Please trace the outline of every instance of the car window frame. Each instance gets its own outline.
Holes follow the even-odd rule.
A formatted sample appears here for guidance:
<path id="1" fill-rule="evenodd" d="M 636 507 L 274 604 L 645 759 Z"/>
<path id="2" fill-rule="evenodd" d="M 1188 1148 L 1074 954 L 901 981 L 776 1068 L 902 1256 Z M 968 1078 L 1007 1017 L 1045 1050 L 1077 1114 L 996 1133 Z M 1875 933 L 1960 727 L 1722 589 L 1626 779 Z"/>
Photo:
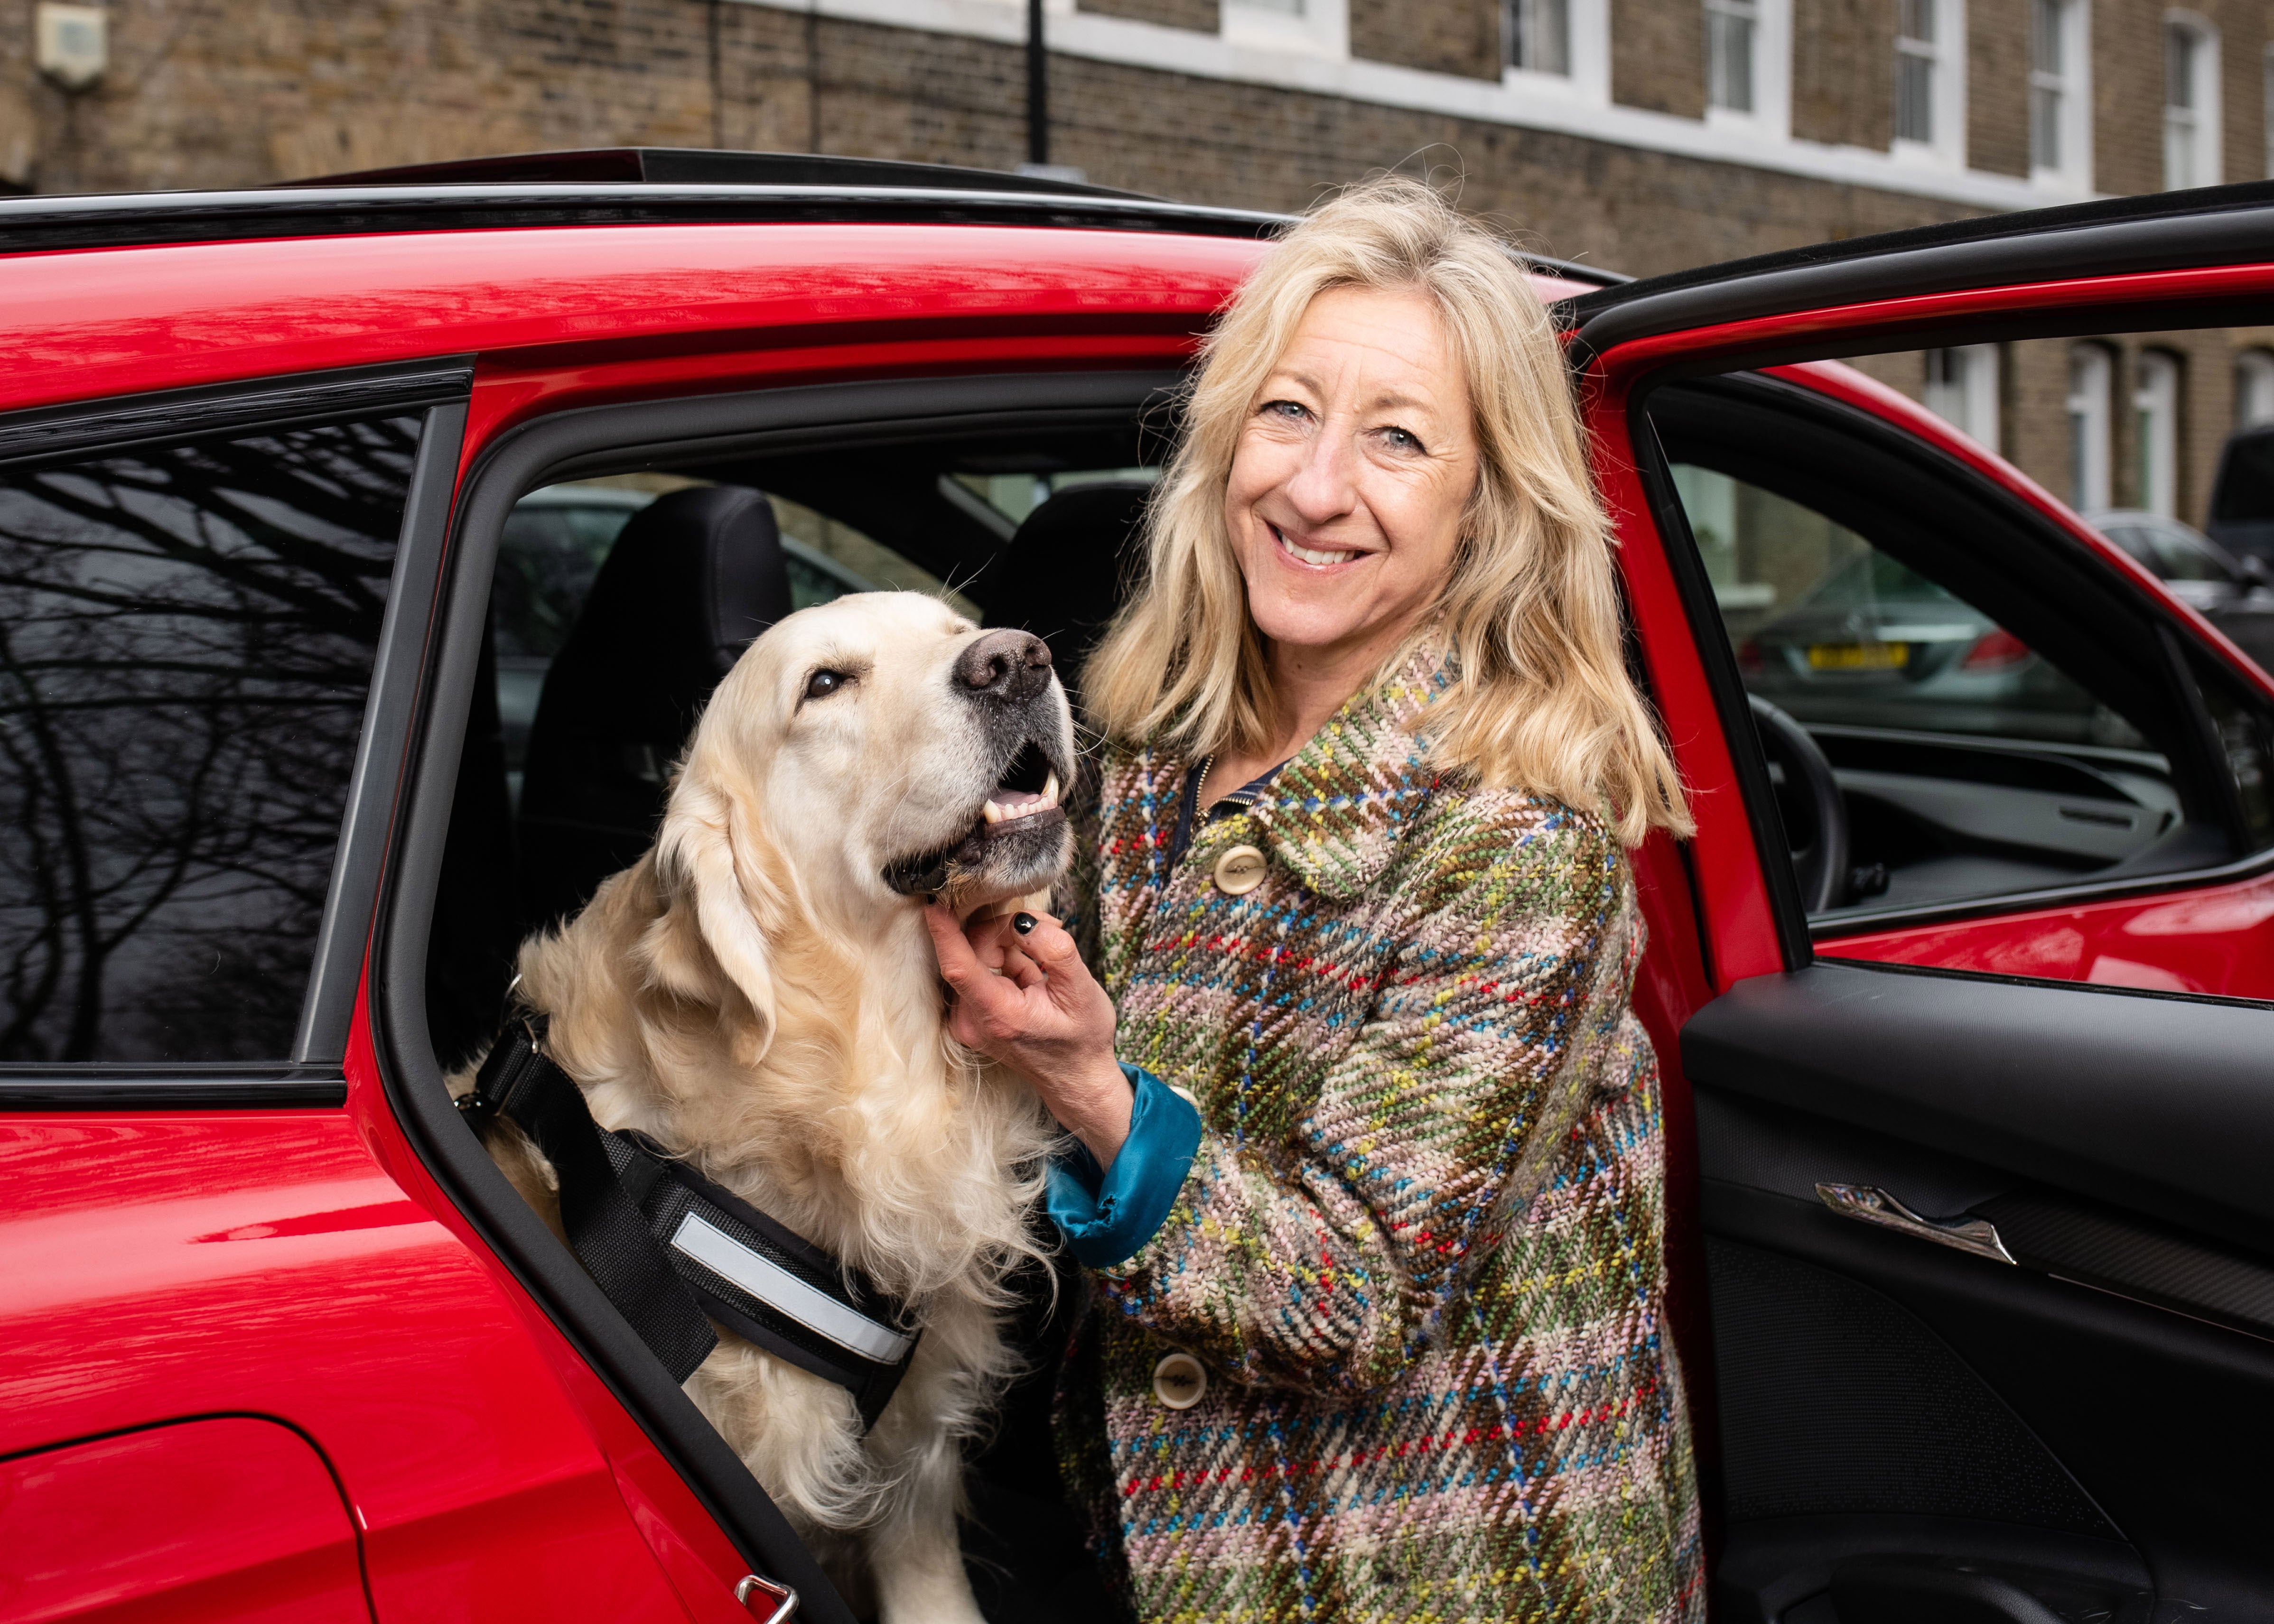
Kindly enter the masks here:
<path id="1" fill-rule="evenodd" d="M 376 901 L 386 832 L 410 720 L 402 669 L 415 660 L 430 605 L 418 589 L 434 575 L 415 557 L 414 539 L 447 512 L 472 385 L 473 357 L 447 356 L 395 365 L 338 369 L 93 401 L 0 415 L 0 470 L 11 474 L 140 451 L 381 417 L 418 417 L 421 425 L 322 912 L 314 937 L 309 976 L 290 1056 L 275 1062 L 28 1062 L 0 1064 L 0 1110 L 338 1108 L 345 1103 L 344 1063 L 367 934 Z"/>
<path id="2" fill-rule="evenodd" d="M 2168 700 L 2195 724 L 2181 742 L 2191 756 L 2187 768 L 2219 803 L 2219 829 L 2236 852 L 2248 845 L 2238 795 L 2214 746 L 2215 729 L 2190 658 L 2227 661 L 2199 639 L 2187 621 L 2096 550 L 1996 481 L 1901 425 L 1794 381 L 1766 376 L 1739 356 L 1722 365 L 1667 368 L 1636 381 L 1624 403 L 1636 464 L 1690 624 L 1738 772 L 1739 786 L 1762 857 L 1772 906 L 1785 940 L 1788 968 L 1797 968 L 1845 938 L 1893 929 L 1993 918 L 2090 902 L 2159 895 L 2274 871 L 2274 846 L 2229 859 L 2135 876 L 1901 907 L 1843 910 L 1836 918 L 1809 919 L 1793 883 L 1766 756 L 1752 728 L 1740 673 L 1697 544 L 1674 485 L 1669 460 L 1649 410 L 1657 391 L 1717 379 L 1743 379 L 1745 387 L 1773 390 L 1790 408 L 1822 415 L 1839 428 L 1870 437 L 1888 453 L 1959 485 L 1963 497 L 2033 536 L 2103 595 L 2118 596 L 2149 623 L 2165 656 L 2160 679 Z M 1809 943 L 1806 958 L 1794 952 L 1795 934 Z"/>
<path id="3" fill-rule="evenodd" d="M 418 558 L 439 557 L 433 615 L 423 628 L 413 725 L 393 837 L 382 871 L 365 985 L 378 1078 L 392 1115 L 434 1183 L 651 1440 L 753 1569 L 794 1587 L 803 1615 L 828 1624 L 853 1623 L 818 1563 L 742 1462 L 482 1149 L 451 1101 L 426 1024 L 424 993 L 429 932 L 489 611 L 490 583 L 505 520 L 520 496 L 542 485 L 612 472 L 719 463 L 753 451 L 931 436 L 942 428 L 1064 428 L 1071 413 L 1139 417 L 1163 408 L 1184 381 L 1182 372 L 1127 371 L 977 374 L 795 386 L 565 410 L 516 425 L 475 452 L 444 527 L 418 538 Z"/>

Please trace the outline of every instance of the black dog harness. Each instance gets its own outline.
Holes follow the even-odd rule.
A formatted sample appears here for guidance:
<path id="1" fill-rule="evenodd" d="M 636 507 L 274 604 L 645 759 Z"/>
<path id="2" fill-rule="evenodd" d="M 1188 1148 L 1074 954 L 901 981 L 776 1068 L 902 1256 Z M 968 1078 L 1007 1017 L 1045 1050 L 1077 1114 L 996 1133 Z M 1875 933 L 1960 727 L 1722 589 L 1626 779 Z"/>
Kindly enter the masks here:
<path id="1" fill-rule="evenodd" d="M 638 1133 L 602 1130 L 593 1122 L 582 1091 L 543 1051 L 546 1019 L 540 1014 L 509 1019 L 459 1108 L 475 1119 L 493 1113 L 513 1120 L 538 1146 L 556 1170 L 563 1228 L 578 1260 L 676 1380 L 683 1382 L 717 1344 L 714 1320 L 774 1355 L 850 1390 L 865 1428 L 873 1425 L 908 1368 L 920 1336 L 906 1305 Z"/>

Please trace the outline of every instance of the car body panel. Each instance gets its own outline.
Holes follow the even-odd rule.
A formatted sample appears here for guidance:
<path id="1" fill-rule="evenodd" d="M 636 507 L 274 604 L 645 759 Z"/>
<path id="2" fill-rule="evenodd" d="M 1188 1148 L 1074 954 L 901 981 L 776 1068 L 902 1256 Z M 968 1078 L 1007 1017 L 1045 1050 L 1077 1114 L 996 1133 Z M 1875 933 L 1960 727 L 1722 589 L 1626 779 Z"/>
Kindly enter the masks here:
<path id="1" fill-rule="evenodd" d="M 325 1451 L 361 1530 L 372 1595 L 381 1620 L 511 1615 L 665 1620 L 686 1616 L 649 1550 L 632 1530 L 609 1465 L 533 1347 L 529 1327 L 482 1261 L 373 1162 L 350 1112 L 27 1114 L 0 1118 L 0 1156 L 12 1199 L 3 1232 L 12 1286 L 0 1304 L 0 1452 L 219 1412 L 254 1410 L 291 1426 Z"/>
<path id="2" fill-rule="evenodd" d="M 0 258 L 0 345 L 13 363 L 0 381 L 0 410 L 267 376 L 479 351 L 491 375 L 524 379 L 525 410 L 561 392 L 591 391 L 612 364 L 606 387 L 623 394 L 796 366 L 835 351 L 831 369 L 893 365 L 893 353 L 841 349 L 894 335 L 962 346 L 935 357 L 945 366 L 1051 365 L 1054 340 L 1094 335 L 1152 355 L 1186 347 L 1262 245 L 1246 240 L 1019 227 L 847 225 L 525 229 L 80 251 Z"/>
<path id="3" fill-rule="evenodd" d="M 144 1618 L 250 1624 L 370 1624 L 353 1528 L 323 1460 L 297 1432 L 266 1418 L 229 1416 L 138 1430 L 0 1461 L 0 1594 L 18 1624 Z M 132 1502 L 137 1514 L 126 1538 L 119 1538 L 115 1507 Z"/>
<path id="4" fill-rule="evenodd" d="M 2213 884 L 2198 883 L 2155 894 L 2062 906 L 2015 908 L 2007 901 L 1979 919 L 1838 936 L 1819 944 L 1826 956 L 1901 964 L 1931 964 L 1955 970 L 2259 1000 L 2274 996 L 2274 876 L 2261 874 Z"/>
<path id="5" fill-rule="evenodd" d="M 0 1118 L 12 1214 L 0 1230 L 16 1290 L 0 1300 L 0 1455 L 41 1450 L 225 1411 L 254 1411 L 320 1451 L 350 1508 L 377 1618 L 732 1619 L 745 1556 L 630 1406 L 584 1326 L 556 1323 L 485 1218 L 459 1210 L 387 1093 L 368 996 L 389 970 L 374 956 L 354 1009 L 341 1110 L 30 1112 Z M 0 258 L 0 335 L 16 364 L 0 381 L 0 410 L 41 409 L 216 383 L 439 357 L 475 357 L 460 480 L 538 418 L 596 406 L 821 382 L 1177 366 L 1264 245 L 1250 237 L 1024 224 L 717 222 L 430 229 L 15 253 Z M 1750 728 L 1708 666 L 1732 657 L 1657 528 L 1655 475 L 1633 447 L 1630 407 L 1657 372 L 1740 353 L 1771 373 L 1887 420 L 2037 508 L 2263 695 L 2274 684 L 2142 568 L 2014 470 L 1899 394 L 1835 363 L 1784 360 L 1860 327 L 1916 342 L 1979 317 L 2150 302 L 2165 312 L 2274 291 L 2274 267 L 2252 265 L 1969 288 L 1642 334 L 1583 357 L 1582 408 L 1612 523 L 1639 658 L 1699 822 L 1693 842 L 1653 836 L 1632 857 L 1649 941 L 1634 1004 L 1660 1056 L 1668 1161 L 1670 1312 L 1684 1352 L 1702 1456 L 1718 1455 L 1703 1233 L 1698 1127 L 1681 1059 L 1683 1027 L 1721 994 L 1803 970 L 1812 953 Z M 1863 930 L 1826 944 L 1827 956 L 2238 996 L 2274 994 L 2274 876 L 2243 875 L 2144 883 L 2134 895 Z M 1571 298 L 1583 282 L 1537 275 L 1543 298 Z M 433 708 L 432 672 L 414 687 L 424 717 Z M 813 1596 L 809 1616 L 832 1617 L 833 1597 Z"/>

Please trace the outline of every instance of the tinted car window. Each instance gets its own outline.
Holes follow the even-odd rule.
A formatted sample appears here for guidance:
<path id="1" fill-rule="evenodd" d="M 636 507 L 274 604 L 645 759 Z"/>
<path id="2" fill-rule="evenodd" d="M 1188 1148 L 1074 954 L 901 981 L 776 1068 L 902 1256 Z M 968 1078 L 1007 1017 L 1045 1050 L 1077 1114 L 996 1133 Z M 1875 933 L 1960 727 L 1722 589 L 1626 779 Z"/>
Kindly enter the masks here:
<path id="1" fill-rule="evenodd" d="M 1988 615 L 1857 534 L 1799 503 L 1711 469 L 1677 463 L 1674 476 L 1720 602 L 1747 687 L 1803 722 L 2140 748 L 2146 741 L 2133 726 Z"/>
<path id="2" fill-rule="evenodd" d="M 184 1062 L 284 1060 L 290 1055 L 342 819 L 419 425 L 403 417 L 283 432 L 0 474 L 0 1062 Z"/>

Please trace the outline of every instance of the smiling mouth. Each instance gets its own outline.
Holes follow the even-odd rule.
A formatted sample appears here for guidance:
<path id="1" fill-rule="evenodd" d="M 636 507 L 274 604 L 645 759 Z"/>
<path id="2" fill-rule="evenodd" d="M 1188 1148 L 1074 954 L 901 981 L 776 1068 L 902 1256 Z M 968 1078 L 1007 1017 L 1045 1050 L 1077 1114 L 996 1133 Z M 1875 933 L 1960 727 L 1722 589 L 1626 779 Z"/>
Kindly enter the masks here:
<path id="1" fill-rule="evenodd" d="M 1059 775 L 1039 744 L 1029 740 L 1016 754 L 981 806 L 971 828 L 953 841 L 932 851 L 897 860 L 886 866 L 883 876 L 889 888 L 903 895 L 934 894 L 947 890 L 959 876 L 971 876 L 997 859 L 1015 865 L 1037 853 L 1053 850 L 1044 831 L 1059 828 L 1064 823 Z"/>
<path id="2" fill-rule="evenodd" d="M 1305 547 L 1292 541 L 1277 526 L 1266 523 L 1281 549 L 1288 555 L 1304 563 L 1314 566 L 1331 566 L 1345 563 L 1362 555 L 1358 550 L 1329 551 Z"/>

